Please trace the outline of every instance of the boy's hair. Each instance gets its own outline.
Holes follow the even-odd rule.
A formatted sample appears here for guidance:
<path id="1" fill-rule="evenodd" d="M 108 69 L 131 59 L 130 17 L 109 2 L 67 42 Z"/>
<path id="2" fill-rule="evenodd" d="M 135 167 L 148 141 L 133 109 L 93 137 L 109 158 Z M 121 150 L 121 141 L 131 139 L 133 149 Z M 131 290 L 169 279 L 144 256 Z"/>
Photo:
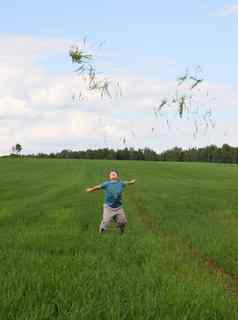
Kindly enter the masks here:
<path id="1" fill-rule="evenodd" d="M 115 172 L 118 176 L 119 178 L 120 175 L 118 171 L 113 169 L 114 170 L 110 170 L 108 173 L 108 178 L 112 172 Z"/>

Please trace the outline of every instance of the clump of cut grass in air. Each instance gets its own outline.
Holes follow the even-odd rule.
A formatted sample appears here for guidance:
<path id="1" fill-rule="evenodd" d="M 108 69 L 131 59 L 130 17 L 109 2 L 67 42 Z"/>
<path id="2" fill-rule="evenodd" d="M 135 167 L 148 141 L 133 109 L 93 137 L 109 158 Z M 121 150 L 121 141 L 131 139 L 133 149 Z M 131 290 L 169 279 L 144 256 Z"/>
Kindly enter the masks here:
<path id="1" fill-rule="evenodd" d="M 122 97 L 122 90 L 118 81 L 115 82 L 107 77 L 102 75 L 102 73 L 97 71 L 95 63 L 96 58 L 96 54 L 90 53 L 91 49 L 95 50 L 95 48 L 90 49 L 90 45 L 87 42 L 87 38 L 85 37 L 82 44 L 82 49 L 78 46 L 72 46 L 69 51 L 69 55 L 73 64 L 77 64 L 78 68 L 75 71 L 82 79 L 86 85 L 86 92 L 84 96 L 80 91 L 80 98 L 76 100 L 79 102 L 84 100 L 89 92 L 98 92 L 100 97 L 103 98 L 106 96 L 112 98 L 114 92 L 116 97 Z M 74 97 L 73 101 L 75 102 L 75 97 L 79 95 L 73 94 L 72 97 Z M 105 43 L 103 42 L 97 47 L 100 48 Z"/>
<path id="2" fill-rule="evenodd" d="M 186 106 L 186 98 L 187 97 L 183 96 L 180 98 L 179 107 L 179 114 L 180 118 L 182 118 L 184 111 L 184 110 Z"/>
<path id="3" fill-rule="evenodd" d="M 196 138 L 201 131 L 205 135 L 210 128 L 214 128 L 215 124 L 214 115 L 212 111 L 212 108 L 215 98 L 211 98 L 206 86 L 201 86 L 205 81 L 204 73 L 200 65 L 190 68 L 186 68 L 185 72 L 176 79 L 175 88 L 170 89 L 165 98 L 162 98 L 160 104 L 152 109 L 156 118 L 164 117 L 169 129 L 177 130 L 181 131 L 172 123 L 179 115 L 179 119 L 188 121 L 188 122 L 192 123 L 193 137 Z M 171 127 L 167 124 L 172 122 Z M 190 123 L 187 127 L 191 128 Z"/>
<path id="4" fill-rule="evenodd" d="M 72 47 L 69 52 L 69 54 L 71 58 L 73 63 L 82 64 L 88 63 L 92 61 L 93 59 L 93 55 L 91 54 L 86 53 L 82 50 L 80 49 L 76 46 L 77 47 Z"/>

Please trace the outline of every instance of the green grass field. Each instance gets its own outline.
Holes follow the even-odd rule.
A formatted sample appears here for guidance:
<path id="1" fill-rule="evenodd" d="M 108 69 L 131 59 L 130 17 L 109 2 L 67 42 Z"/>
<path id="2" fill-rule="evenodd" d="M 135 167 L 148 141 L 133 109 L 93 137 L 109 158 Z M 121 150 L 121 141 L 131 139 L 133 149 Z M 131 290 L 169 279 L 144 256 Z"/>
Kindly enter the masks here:
<path id="1" fill-rule="evenodd" d="M 0 159 L 0 319 L 34 320 L 59 319 L 144 319 L 180 320 L 197 319 L 238 319 L 238 225 L 238 167 L 230 165 L 218 165 L 183 163 L 133 162 L 64 160 L 14 160 Z M 122 179 L 137 178 L 137 184 L 126 189 L 124 196 L 124 207 L 128 217 L 128 226 L 125 234 L 120 236 L 113 225 L 106 234 L 100 235 L 98 231 L 101 215 L 103 196 L 102 192 L 88 194 L 84 191 L 87 186 L 94 185 L 104 180 L 107 169 L 115 168 L 120 171 Z"/>

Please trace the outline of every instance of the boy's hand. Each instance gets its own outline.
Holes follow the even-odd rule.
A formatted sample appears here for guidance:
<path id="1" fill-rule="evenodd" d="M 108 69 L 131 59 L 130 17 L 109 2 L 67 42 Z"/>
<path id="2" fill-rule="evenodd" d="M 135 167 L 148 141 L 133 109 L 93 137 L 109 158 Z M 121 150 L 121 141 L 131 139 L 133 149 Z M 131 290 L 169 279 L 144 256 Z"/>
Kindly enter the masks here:
<path id="1" fill-rule="evenodd" d="M 101 189 L 101 185 L 99 185 L 89 188 L 86 189 L 86 192 L 91 192 L 96 191 Z"/>
<path id="2" fill-rule="evenodd" d="M 132 184 L 134 184 L 136 181 L 136 179 L 134 179 L 129 182 Z"/>

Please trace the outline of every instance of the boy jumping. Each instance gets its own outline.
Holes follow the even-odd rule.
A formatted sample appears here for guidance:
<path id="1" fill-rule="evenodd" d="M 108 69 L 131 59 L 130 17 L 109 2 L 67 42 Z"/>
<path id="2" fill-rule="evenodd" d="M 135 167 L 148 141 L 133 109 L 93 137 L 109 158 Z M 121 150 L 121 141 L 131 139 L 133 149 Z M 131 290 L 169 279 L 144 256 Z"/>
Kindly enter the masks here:
<path id="1" fill-rule="evenodd" d="M 99 230 L 101 233 L 105 231 L 113 219 L 116 222 L 117 226 L 121 233 L 123 233 L 127 221 L 124 210 L 122 206 L 122 193 L 124 190 L 125 186 L 134 184 L 137 180 L 125 181 L 121 181 L 119 175 L 118 171 L 112 170 L 109 174 L 109 180 L 104 182 L 101 184 L 91 188 L 86 189 L 87 192 L 91 192 L 96 191 L 101 189 L 104 190 L 105 195 L 103 209 L 103 218 Z"/>

